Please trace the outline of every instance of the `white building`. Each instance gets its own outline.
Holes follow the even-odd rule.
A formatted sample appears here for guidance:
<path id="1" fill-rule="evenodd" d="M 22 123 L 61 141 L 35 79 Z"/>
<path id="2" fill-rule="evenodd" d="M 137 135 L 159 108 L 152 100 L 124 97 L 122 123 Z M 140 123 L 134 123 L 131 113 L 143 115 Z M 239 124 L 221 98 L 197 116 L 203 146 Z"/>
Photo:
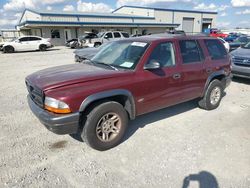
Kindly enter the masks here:
<path id="1" fill-rule="evenodd" d="M 26 9 L 21 16 L 20 21 L 17 27 L 22 33 L 40 36 L 47 38 L 52 38 L 52 42 L 56 45 L 63 45 L 66 40 L 80 36 L 87 31 L 98 32 L 110 30 L 120 30 L 130 33 L 128 34 L 145 33 L 156 33 L 165 32 L 166 30 L 177 29 L 183 30 L 189 33 L 199 33 L 205 28 L 214 27 L 217 13 L 215 12 L 190 11 L 186 10 L 179 10 L 156 8 L 129 6 L 123 6 L 110 13 L 105 14 L 101 13 L 93 13 L 71 12 L 53 12 L 49 11 L 43 12 Z"/>

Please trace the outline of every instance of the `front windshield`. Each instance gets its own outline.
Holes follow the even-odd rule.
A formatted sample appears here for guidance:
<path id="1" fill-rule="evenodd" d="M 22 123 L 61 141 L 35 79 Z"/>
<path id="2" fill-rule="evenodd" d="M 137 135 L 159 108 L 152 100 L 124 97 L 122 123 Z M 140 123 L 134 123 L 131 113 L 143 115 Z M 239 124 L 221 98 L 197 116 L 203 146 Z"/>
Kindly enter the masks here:
<path id="1" fill-rule="evenodd" d="M 247 49 L 250 49 L 250 42 L 248 43 L 241 48 Z"/>
<path id="2" fill-rule="evenodd" d="M 13 42 L 18 39 L 16 38 L 12 38 L 14 39 L 10 40 L 10 42 Z"/>
<path id="3" fill-rule="evenodd" d="M 104 34 L 104 32 L 101 32 L 97 34 L 98 38 L 101 38 Z"/>
<path id="4" fill-rule="evenodd" d="M 148 43 L 142 42 L 122 41 L 118 41 L 116 42 L 112 42 L 108 44 L 99 51 L 91 60 L 96 63 L 102 63 L 114 66 L 114 67 L 126 69 L 134 69 L 138 63 L 140 59 L 144 53 L 148 45 Z"/>

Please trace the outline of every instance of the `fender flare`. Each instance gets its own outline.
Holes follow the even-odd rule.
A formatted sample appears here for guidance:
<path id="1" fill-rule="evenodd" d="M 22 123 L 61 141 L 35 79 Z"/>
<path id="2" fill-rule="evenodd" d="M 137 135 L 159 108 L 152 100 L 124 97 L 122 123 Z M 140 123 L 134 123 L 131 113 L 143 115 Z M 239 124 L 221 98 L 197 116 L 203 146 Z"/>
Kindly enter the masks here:
<path id="1" fill-rule="evenodd" d="M 113 89 L 115 90 L 110 90 L 96 93 L 89 96 L 83 100 L 80 106 L 79 111 L 80 112 L 84 112 L 89 105 L 94 102 L 98 100 L 99 100 L 111 97 L 120 96 L 126 96 L 128 100 L 125 103 L 125 108 L 126 110 L 129 114 L 130 119 L 135 119 L 136 114 L 136 110 L 135 105 L 134 98 L 130 91 L 123 89 Z"/>
<path id="2" fill-rule="evenodd" d="M 214 78 L 218 76 L 222 76 L 226 77 L 226 74 L 224 70 L 222 70 L 214 72 L 210 75 L 209 76 L 206 81 L 205 86 L 202 93 L 202 96 L 204 96 L 207 89 L 210 83 Z"/>

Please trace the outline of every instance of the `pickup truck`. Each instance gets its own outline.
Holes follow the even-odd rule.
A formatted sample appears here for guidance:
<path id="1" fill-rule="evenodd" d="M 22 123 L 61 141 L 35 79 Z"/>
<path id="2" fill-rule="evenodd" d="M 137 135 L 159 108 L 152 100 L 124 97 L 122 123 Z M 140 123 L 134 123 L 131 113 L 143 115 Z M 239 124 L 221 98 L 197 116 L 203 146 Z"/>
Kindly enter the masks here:
<path id="1" fill-rule="evenodd" d="M 155 36 L 139 37 L 116 41 L 112 42 L 99 51 L 92 59 L 80 64 L 74 64 L 66 65 L 45 69 L 34 73 L 26 77 L 26 84 L 28 91 L 28 103 L 32 112 L 45 126 L 49 130 L 57 134 L 79 134 L 86 143 L 93 148 L 101 151 L 109 149 L 119 144 L 122 140 L 127 128 L 129 120 L 133 120 L 140 115 L 198 98 L 200 107 L 207 110 L 211 110 L 216 109 L 219 105 L 223 96 L 223 91 L 229 84 L 231 80 L 231 64 L 230 57 L 222 43 L 216 38 L 197 36 L 183 36 L 167 35 L 165 36 Z"/>
<path id="2" fill-rule="evenodd" d="M 125 32 L 121 31 L 108 31 L 106 32 L 101 32 L 97 34 L 98 37 L 94 39 L 92 39 L 90 43 L 86 44 L 87 47 L 98 47 L 104 43 L 118 40 L 123 39 L 129 38 L 129 34 Z"/>
<path id="3" fill-rule="evenodd" d="M 225 34 L 220 31 L 221 30 L 215 29 L 207 29 L 206 31 L 205 29 L 205 34 L 206 32 L 209 36 L 219 38 L 217 37 L 221 38 L 225 38 L 229 35 L 227 34 Z"/>

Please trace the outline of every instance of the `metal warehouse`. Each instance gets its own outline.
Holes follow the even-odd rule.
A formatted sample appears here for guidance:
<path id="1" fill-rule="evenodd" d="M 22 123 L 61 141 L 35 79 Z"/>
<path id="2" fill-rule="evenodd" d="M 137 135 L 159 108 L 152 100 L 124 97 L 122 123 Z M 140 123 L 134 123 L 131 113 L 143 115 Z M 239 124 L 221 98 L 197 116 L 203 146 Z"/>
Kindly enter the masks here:
<path id="1" fill-rule="evenodd" d="M 146 33 L 158 33 L 173 29 L 183 30 L 188 33 L 198 33 L 207 28 L 215 26 L 217 12 L 192 11 L 188 10 L 180 10 L 131 6 L 123 6 L 110 13 L 93 13 L 71 12 L 54 12 L 48 11 L 44 12 L 27 9 L 23 12 L 17 27 L 23 35 L 35 35 L 47 38 L 52 38 L 52 42 L 56 45 L 63 45 L 66 40 L 79 37 L 85 32 L 97 32 L 117 30 L 128 32 L 129 34 Z"/>

